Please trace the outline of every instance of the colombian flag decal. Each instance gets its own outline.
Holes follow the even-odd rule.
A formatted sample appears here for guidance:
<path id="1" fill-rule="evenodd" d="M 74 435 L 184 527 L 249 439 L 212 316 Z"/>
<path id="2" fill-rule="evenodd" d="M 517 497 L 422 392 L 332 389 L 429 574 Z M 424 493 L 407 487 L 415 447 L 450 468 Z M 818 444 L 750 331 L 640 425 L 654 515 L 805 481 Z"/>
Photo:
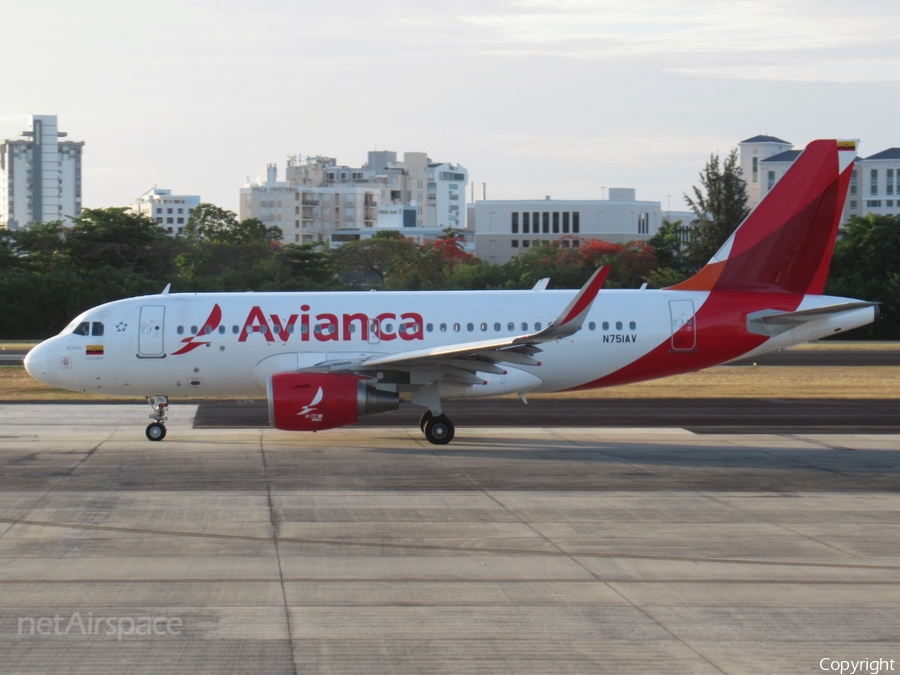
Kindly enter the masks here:
<path id="1" fill-rule="evenodd" d="M 100 356 L 104 355 L 104 345 L 87 345 L 86 348 L 86 355 L 93 356 Z"/>

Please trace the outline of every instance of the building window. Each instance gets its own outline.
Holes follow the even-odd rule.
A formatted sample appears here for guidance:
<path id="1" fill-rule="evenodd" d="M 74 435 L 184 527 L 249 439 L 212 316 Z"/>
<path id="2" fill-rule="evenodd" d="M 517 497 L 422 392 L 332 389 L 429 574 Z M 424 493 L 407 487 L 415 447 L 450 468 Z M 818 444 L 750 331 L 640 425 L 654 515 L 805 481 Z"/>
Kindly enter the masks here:
<path id="1" fill-rule="evenodd" d="M 649 212 L 638 212 L 638 234 L 649 234 Z"/>
<path id="2" fill-rule="evenodd" d="M 511 247 L 514 248 L 518 248 L 519 246 L 519 240 L 515 239 L 511 240 Z"/>
<path id="3" fill-rule="evenodd" d="M 513 212 L 511 215 L 511 233 L 517 234 L 519 230 L 519 216 L 518 212 Z"/>
<path id="4" fill-rule="evenodd" d="M 857 195 L 857 186 L 858 182 L 857 171 L 858 170 L 854 169 L 851 174 L 850 189 L 850 195 Z"/>
<path id="5" fill-rule="evenodd" d="M 570 230 L 570 212 L 562 212 L 562 231 L 564 234 L 568 234 Z"/>
<path id="6" fill-rule="evenodd" d="M 886 207 L 890 208 L 894 207 L 894 200 L 887 200 L 886 203 Z"/>
<path id="7" fill-rule="evenodd" d="M 529 240 L 523 240 L 522 243 L 523 248 L 529 248 L 530 242 Z"/>
<path id="8" fill-rule="evenodd" d="M 560 231 L 560 212 L 553 212 L 553 233 L 557 235 Z"/>
<path id="9" fill-rule="evenodd" d="M 767 172 L 767 190 L 771 190 L 774 185 L 775 181 L 775 171 L 771 170 Z"/>
<path id="10" fill-rule="evenodd" d="M 550 213 L 548 212 L 543 212 L 542 217 L 542 225 L 543 233 L 549 233 Z"/>
<path id="11" fill-rule="evenodd" d="M 758 178 L 759 162 L 758 157 L 752 157 L 752 183 L 758 183 Z"/>
<path id="12" fill-rule="evenodd" d="M 576 234 L 580 233 L 580 212 L 572 212 L 572 232 Z"/>
<path id="13" fill-rule="evenodd" d="M 894 180 L 893 182 L 894 174 L 894 169 L 886 169 L 886 195 L 894 195 Z"/>
<path id="14" fill-rule="evenodd" d="M 522 215 L 522 232 L 528 234 L 530 227 L 530 213 L 525 211 Z"/>
<path id="15" fill-rule="evenodd" d="M 870 195 L 878 195 L 878 169 L 872 169 L 870 173 Z"/>
<path id="16" fill-rule="evenodd" d="M 881 205 L 881 200 L 867 200 L 866 204 L 867 208 L 880 208 L 882 204 Z"/>

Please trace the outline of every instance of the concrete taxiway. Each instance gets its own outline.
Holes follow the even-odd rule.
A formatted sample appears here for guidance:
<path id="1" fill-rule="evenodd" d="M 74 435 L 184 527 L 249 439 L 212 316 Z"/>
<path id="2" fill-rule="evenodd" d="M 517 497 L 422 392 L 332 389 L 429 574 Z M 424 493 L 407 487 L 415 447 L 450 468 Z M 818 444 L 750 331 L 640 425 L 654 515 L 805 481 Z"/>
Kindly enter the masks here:
<path id="1" fill-rule="evenodd" d="M 0 670 L 5 673 L 768 673 L 819 672 L 822 660 L 892 659 L 900 670 L 900 435 L 797 433 L 696 434 L 679 428 L 461 427 L 452 446 L 431 447 L 414 427 L 367 427 L 300 435 L 266 429 L 193 428 L 194 406 L 173 406 L 167 440 L 153 444 L 143 438 L 148 408 L 128 405 L 0 405 Z M 176 620 L 158 634 L 135 634 L 142 617 Z M 81 631 L 75 613 L 83 625 L 98 617 L 115 621 L 119 633 Z"/>

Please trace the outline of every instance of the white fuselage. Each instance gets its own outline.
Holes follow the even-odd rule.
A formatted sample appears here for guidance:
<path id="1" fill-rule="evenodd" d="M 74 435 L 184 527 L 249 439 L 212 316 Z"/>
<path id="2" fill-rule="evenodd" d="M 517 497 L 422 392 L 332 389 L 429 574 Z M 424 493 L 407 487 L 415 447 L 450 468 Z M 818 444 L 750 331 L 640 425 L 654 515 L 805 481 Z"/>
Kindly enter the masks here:
<path id="1" fill-rule="evenodd" d="M 265 395 L 267 379 L 273 374 L 415 350 L 534 333 L 546 327 L 573 297 L 576 291 L 520 291 L 255 293 L 152 295 L 111 302 L 83 313 L 59 335 L 42 343 L 28 355 L 28 372 L 51 385 L 86 393 L 150 395 L 177 397 L 257 397 Z M 602 290 L 580 330 L 572 336 L 540 345 L 539 365 L 510 364 L 505 375 L 487 374 L 482 384 L 450 384 L 441 386 L 441 395 L 448 398 L 485 396 L 526 391 L 548 392 L 620 383 L 603 379 L 655 352 L 661 354 L 629 382 L 683 372 L 744 356 L 780 349 L 871 322 L 874 310 L 869 306 L 837 317 L 827 316 L 752 343 L 738 339 L 732 348 L 724 348 L 734 332 L 747 330 L 732 316 L 716 327 L 714 318 L 694 319 L 711 294 L 702 291 Z M 394 373 L 382 383 L 404 394 L 415 389 L 423 374 L 412 371 L 405 380 Z M 843 299 L 806 295 L 798 309 L 826 306 Z M 685 323 L 696 333 L 685 336 Z"/>

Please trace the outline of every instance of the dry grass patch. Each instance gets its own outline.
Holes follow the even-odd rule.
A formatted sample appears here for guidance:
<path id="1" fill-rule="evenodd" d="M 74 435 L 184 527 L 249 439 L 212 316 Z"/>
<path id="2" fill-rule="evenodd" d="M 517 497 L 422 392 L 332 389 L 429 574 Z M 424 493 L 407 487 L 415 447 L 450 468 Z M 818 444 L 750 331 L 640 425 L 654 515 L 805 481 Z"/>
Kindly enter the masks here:
<path id="1" fill-rule="evenodd" d="M 864 367 L 782 367 L 766 366 L 750 367 L 720 366 L 698 372 L 612 388 L 551 394 L 531 394 L 528 398 L 825 398 L 871 399 L 900 398 L 900 367 L 892 366 Z M 89 395 L 57 389 L 34 380 L 20 367 L 0 367 L 0 401 L 38 400 L 47 401 L 123 400 L 140 401 L 140 394 L 131 397 Z"/>

